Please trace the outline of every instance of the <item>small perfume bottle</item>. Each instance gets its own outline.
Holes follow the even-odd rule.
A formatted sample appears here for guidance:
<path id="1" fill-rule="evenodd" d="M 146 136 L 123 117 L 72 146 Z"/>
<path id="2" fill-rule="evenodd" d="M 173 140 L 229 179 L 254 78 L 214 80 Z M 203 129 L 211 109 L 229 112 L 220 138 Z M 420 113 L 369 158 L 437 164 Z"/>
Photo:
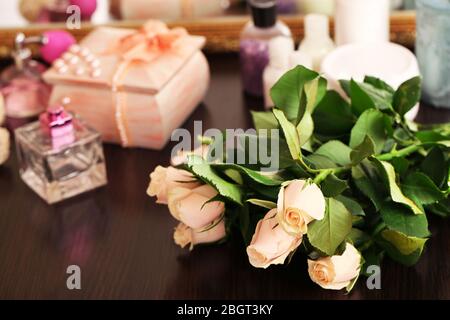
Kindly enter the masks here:
<path id="1" fill-rule="evenodd" d="M 105 164 L 100 134 L 88 126 L 80 119 L 66 112 L 62 106 L 56 106 L 50 108 L 40 116 L 39 121 L 18 128 L 15 132 L 18 156 L 20 167 L 20 174 L 25 183 L 41 197 L 50 204 L 63 200 L 107 184 Z"/>
<path id="2" fill-rule="evenodd" d="M 264 91 L 264 101 L 266 109 L 268 109 L 274 106 L 273 102 L 270 95 L 270 90 L 275 84 L 289 69 L 289 62 L 290 56 L 294 51 L 294 43 L 292 39 L 284 37 L 277 37 L 270 40 L 269 45 L 269 63 L 265 70 L 263 75 Z"/>
<path id="3" fill-rule="evenodd" d="M 15 42 L 15 50 L 12 54 L 15 62 L 15 64 L 5 69 L 0 75 L 0 92 L 3 96 L 6 110 L 6 116 L 14 118 L 23 118 L 32 117 L 39 114 L 46 108 L 51 91 L 51 86 L 47 85 L 42 79 L 42 75 L 46 70 L 46 66 L 39 62 L 31 59 L 31 50 L 25 46 L 32 44 L 44 44 L 45 40 L 44 36 L 26 38 L 23 33 L 19 33 L 16 37 Z"/>
<path id="4" fill-rule="evenodd" d="M 291 33 L 288 27 L 282 21 L 277 21 L 276 14 L 276 5 L 275 1 L 267 0 L 248 0 L 252 14 L 253 21 L 248 22 L 241 33 L 240 46 L 241 71 L 244 90 L 248 93 L 254 96 L 263 96 L 263 73 L 269 61 L 268 45 L 268 41 L 273 38 L 279 36 L 283 36 L 291 38 Z"/>
<path id="5" fill-rule="evenodd" d="M 326 55 L 332 51 L 335 47 L 334 43 L 329 34 L 329 21 L 328 16 L 316 14 L 310 14 L 305 17 L 305 37 L 299 47 L 299 52 L 303 53 L 311 57 L 313 64 L 313 69 L 320 72 L 321 64 Z"/>

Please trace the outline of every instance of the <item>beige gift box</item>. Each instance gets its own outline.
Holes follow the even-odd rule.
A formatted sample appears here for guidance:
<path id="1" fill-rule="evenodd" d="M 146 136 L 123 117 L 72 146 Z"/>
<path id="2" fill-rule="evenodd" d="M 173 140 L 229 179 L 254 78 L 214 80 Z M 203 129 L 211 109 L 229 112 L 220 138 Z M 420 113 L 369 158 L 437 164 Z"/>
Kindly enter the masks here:
<path id="1" fill-rule="evenodd" d="M 178 28 L 170 30 L 160 21 L 148 21 L 141 30 L 136 30 L 102 27 L 95 30 L 83 39 L 79 46 L 74 46 L 44 74 L 44 79 L 54 86 L 49 104 L 65 103 L 67 109 L 79 115 L 102 134 L 103 140 L 107 142 L 118 143 L 125 147 L 137 147 L 160 149 L 167 143 L 173 131 L 182 124 L 202 100 L 208 88 L 210 75 L 208 63 L 201 50 L 206 40 L 202 37 L 189 35 L 184 29 Z"/>

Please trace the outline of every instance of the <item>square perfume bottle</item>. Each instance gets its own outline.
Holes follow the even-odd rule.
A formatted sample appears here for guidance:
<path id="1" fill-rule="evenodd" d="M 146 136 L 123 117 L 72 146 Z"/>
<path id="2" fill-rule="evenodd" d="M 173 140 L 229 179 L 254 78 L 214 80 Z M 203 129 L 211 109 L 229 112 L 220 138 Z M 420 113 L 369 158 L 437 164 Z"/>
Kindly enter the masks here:
<path id="1" fill-rule="evenodd" d="M 40 116 L 39 121 L 18 128 L 15 132 L 20 172 L 23 181 L 41 197 L 50 204 L 69 198 L 107 184 L 105 162 L 100 134 L 78 118 L 65 111 L 62 105 L 50 108 Z"/>

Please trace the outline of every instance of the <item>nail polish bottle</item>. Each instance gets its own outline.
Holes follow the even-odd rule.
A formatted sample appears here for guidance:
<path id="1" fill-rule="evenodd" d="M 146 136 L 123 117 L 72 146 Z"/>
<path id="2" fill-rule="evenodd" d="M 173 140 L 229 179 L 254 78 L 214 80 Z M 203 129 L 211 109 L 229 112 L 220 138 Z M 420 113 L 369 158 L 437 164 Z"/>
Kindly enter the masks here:
<path id="1" fill-rule="evenodd" d="M 25 183 L 49 204 L 55 203 L 101 186 L 107 183 L 105 164 L 100 134 L 86 124 L 80 119 L 65 111 L 62 106 L 55 106 L 40 115 L 39 121 L 26 125 L 15 130 L 18 158 L 20 166 L 20 175 Z"/>
<path id="2" fill-rule="evenodd" d="M 277 21 L 276 10 L 276 5 L 275 1 L 267 0 L 248 0 L 252 14 L 252 21 L 248 22 L 241 33 L 240 42 L 240 49 L 241 71 L 244 90 L 249 94 L 255 96 L 263 96 L 263 72 L 269 61 L 268 45 L 268 41 L 273 38 L 279 36 L 283 36 L 291 38 L 291 33 L 288 27 L 282 21 Z"/>
<path id="3" fill-rule="evenodd" d="M 266 109 L 273 107 L 273 102 L 270 95 L 270 90 L 275 84 L 289 69 L 289 60 L 290 56 L 294 51 L 294 43 L 291 38 L 283 37 L 276 37 L 269 41 L 269 65 L 265 68 L 263 76 L 264 90 L 264 101 Z"/>
<path id="4" fill-rule="evenodd" d="M 328 16 L 316 14 L 310 14 L 305 17 L 305 37 L 299 47 L 299 52 L 303 53 L 311 57 L 313 64 L 313 69 L 316 71 L 320 71 L 321 64 L 326 55 L 332 51 L 335 47 L 334 43 L 329 34 L 329 21 Z"/>
<path id="5" fill-rule="evenodd" d="M 46 108 L 49 98 L 51 90 L 51 86 L 47 85 L 42 79 L 42 75 L 47 69 L 45 65 L 35 60 L 31 59 L 31 50 L 26 46 L 30 44 L 44 44 L 45 37 L 25 37 L 24 33 L 20 33 L 16 36 L 15 43 L 15 49 L 12 54 L 15 63 L 3 71 L 0 75 L 0 92 L 3 96 L 6 110 L 6 116 L 14 118 L 23 118 L 32 117 L 39 114 Z"/>

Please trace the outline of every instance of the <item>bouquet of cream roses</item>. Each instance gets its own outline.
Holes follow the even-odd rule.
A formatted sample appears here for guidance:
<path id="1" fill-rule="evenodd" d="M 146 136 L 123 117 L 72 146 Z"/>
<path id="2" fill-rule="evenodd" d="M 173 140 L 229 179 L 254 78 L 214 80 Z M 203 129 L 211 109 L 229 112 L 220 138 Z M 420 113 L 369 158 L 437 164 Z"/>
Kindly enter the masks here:
<path id="1" fill-rule="evenodd" d="M 343 97 L 335 91 L 327 91 L 326 80 L 311 70 L 298 66 L 285 74 L 270 91 L 276 107 L 270 112 L 252 112 L 256 134 L 242 134 L 242 141 L 270 141 L 267 131 L 278 130 L 282 133 L 276 141 L 279 167 L 277 171 L 265 172 L 257 153 L 240 146 L 246 159 L 253 158 L 249 165 L 231 163 L 221 160 L 210 161 L 212 149 L 217 141 L 203 138 L 201 142 L 209 142 L 190 152 L 181 152 L 172 159 L 172 166 L 167 168 L 159 167 L 152 173 L 148 194 L 157 197 L 157 203 L 167 204 L 171 215 L 180 222 L 174 233 L 175 242 L 183 247 L 223 240 L 236 229 L 242 236 L 251 266 L 267 269 L 270 265 L 288 263 L 295 253 L 306 255 L 310 278 L 323 288 L 350 291 L 360 275 L 367 275 L 367 266 L 380 264 L 384 255 L 409 267 L 417 262 L 429 237 L 427 214 L 435 214 L 444 217 L 450 216 L 449 187 L 449 163 L 450 129 L 448 125 L 424 127 L 406 120 L 404 115 L 420 101 L 421 79 L 417 77 L 406 81 L 396 91 L 382 80 L 367 76 L 363 82 L 341 81 L 341 86 L 347 97 Z"/>

